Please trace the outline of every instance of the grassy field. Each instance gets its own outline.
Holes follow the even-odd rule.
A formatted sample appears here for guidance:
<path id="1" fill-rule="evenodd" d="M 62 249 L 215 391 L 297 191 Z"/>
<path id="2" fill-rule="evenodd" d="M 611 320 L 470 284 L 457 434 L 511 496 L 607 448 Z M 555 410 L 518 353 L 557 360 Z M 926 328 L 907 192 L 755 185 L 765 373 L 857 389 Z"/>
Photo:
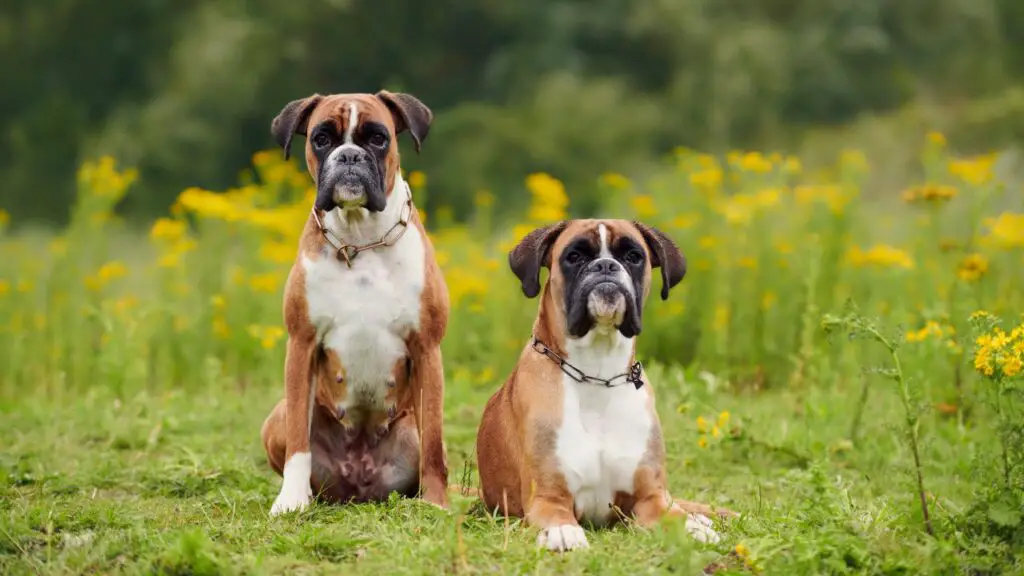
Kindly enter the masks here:
<path id="1" fill-rule="evenodd" d="M 733 574 L 1024 574 L 1024 403 L 1020 387 L 1024 355 L 1024 209 L 1019 184 L 1000 181 L 998 156 L 956 158 L 937 134 L 922 146 L 922 168 L 902 196 L 868 202 L 860 186 L 869 168 L 860 154 L 848 151 L 829 169 L 811 170 L 794 158 L 740 152 L 721 158 L 681 150 L 643 181 L 606 173 L 606 214 L 643 219 L 675 237 L 690 261 L 690 273 L 668 301 L 650 300 L 640 344 L 666 435 L 670 485 L 675 496 L 728 506 L 744 516 L 720 525 L 721 543 L 698 545 L 674 522 L 650 531 L 631 526 L 590 533 L 591 550 L 559 556 L 536 549 L 533 530 L 490 515 L 469 496 L 455 496 L 449 513 L 412 500 L 346 507 L 325 507 L 271 520 L 267 514 L 280 482 L 267 467 L 258 435 L 261 422 L 282 392 L 281 290 L 310 201 L 308 178 L 274 153 L 259 154 L 238 188 L 220 193 L 190 188 L 143 239 L 138 224 L 117 219 L 114 209 L 132 189 L 134 175 L 107 158 L 82 167 L 72 223 L 59 234 L 22 228 L 13 233 L 0 215 L 0 574 L 74 573 L 512 573 L 697 573 L 708 566 Z M 525 300 L 504 261 L 507 251 L 528 229 L 570 215 L 569 194 L 549 175 L 533 174 L 525 182 L 533 201 L 528 214 L 511 218 L 492 213 L 493 197 L 481 190 L 473 220 L 455 224 L 442 205 L 426 219 L 451 291 L 453 314 L 444 348 L 447 375 L 446 424 L 451 482 L 475 485 L 473 438 L 483 404 L 507 373 L 528 335 L 537 302 Z M 421 207 L 430 199 L 426 175 L 408 175 Z"/>

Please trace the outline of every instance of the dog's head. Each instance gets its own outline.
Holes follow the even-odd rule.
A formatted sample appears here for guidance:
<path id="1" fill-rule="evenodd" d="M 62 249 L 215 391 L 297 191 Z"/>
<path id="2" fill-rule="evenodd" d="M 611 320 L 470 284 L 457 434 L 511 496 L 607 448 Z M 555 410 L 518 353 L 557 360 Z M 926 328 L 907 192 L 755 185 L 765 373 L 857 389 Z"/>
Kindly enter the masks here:
<path id="1" fill-rule="evenodd" d="M 308 169 L 317 186 L 316 209 L 326 211 L 339 207 L 348 209 L 363 208 L 370 212 L 381 212 L 386 206 L 400 168 L 397 134 L 410 131 L 417 153 L 428 133 L 432 120 L 432 111 L 412 95 L 381 91 L 376 94 L 339 94 L 324 96 L 317 94 L 288 103 L 272 123 L 271 131 L 288 159 L 292 137 L 296 134 L 306 136 L 306 157 Z"/>
<path id="2" fill-rule="evenodd" d="M 653 268 L 660 268 L 662 279 L 661 299 L 667 299 L 670 289 L 682 280 L 686 271 L 685 258 L 672 240 L 659 230 L 641 223 L 622 220 L 574 220 L 561 222 L 531 231 L 509 254 L 510 266 L 521 282 L 524 294 L 531 299 L 540 293 L 540 271 L 543 266 L 551 270 L 545 288 L 564 319 L 568 337 L 582 338 L 596 326 L 616 329 L 629 339 L 641 332 L 642 309 L 650 288 Z"/>

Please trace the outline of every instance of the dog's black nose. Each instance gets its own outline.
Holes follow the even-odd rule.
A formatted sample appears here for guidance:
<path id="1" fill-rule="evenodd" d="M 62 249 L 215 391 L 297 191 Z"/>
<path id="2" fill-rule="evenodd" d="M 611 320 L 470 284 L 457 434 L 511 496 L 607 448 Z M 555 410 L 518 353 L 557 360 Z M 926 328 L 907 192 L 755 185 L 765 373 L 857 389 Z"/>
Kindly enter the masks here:
<path id="1" fill-rule="evenodd" d="M 611 274 L 616 273 L 621 270 L 620 264 L 614 260 L 606 258 L 602 258 L 594 261 L 591 266 L 593 271 L 598 273 Z"/>
<path id="2" fill-rule="evenodd" d="M 364 150 L 354 147 L 339 151 L 338 156 L 338 162 L 342 165 L 353 165 L 368 162 L 368 155 Z"/>

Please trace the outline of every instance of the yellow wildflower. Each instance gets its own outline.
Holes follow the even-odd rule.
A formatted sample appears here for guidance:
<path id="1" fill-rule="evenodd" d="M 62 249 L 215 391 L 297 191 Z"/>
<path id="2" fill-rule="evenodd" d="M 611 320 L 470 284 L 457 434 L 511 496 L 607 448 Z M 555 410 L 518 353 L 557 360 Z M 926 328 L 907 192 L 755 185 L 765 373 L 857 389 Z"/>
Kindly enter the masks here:
<path id="1" fill-rule="evenodd" d="M 714 438 L 718 438 L 722 435 L 721 434 L 720 428 L 716 425 L 712 427 L 711 432 L 711 436 Z"/>
<path id="2" fill-rule="evenodd" d="M 707 438 L 705 435 L 701 435 L 698 439 L 698 446 L 703 449 L 703 448 L 707 448 L 708 443 Z"/>
<path id="3" fill-rule="evenodd" d="M 254 338 L 260 341 L 261 347 L 268 350 L 274 348 L 278 342 L 284 337 L 285 333 L 283 328 L 279 326 L 272 326 L 250 325 L 248 329 L 250 335 Z"/>
<path id="4" fill-rule="evenodd" d="M 154 222 L 150 232 L 150 237 L 155 240 L 177 241 L 184 236 L 187 226 L 183 221 L 166 218 L 160 218 Z"/>
<path id="5" fill-rule="evenodd" d="M 419 171 L 412 171 L 408 177 L 408 183 L 410 187 L 417 190 L 425 187 L 427 180 L 426 176 L 423 172 Z"/>
<path id="6" fill-rule="evenodd" d="M 1024 214 L 1020 214 L 1005 212 L 994 218 L 985 219 L 984 224 L 989 230 L 989 235 L 986 240 L 993 242 L 1000 248 L 1013 248 L 1024 247 Z"/>
<path id="7" fill-rule="evenodd" d="M 939 204 L 947 202 L 958 196 L 958 189 L 952 186 L 931 183 L 927 183 L 905 190 L 902 195 L 903 199 L 906 203 L 924 203 Z"/>
<path id="8" fill-rule="evenodd" d="M 799 175 L 802 171 L 802 164 L 799 158 L 794 156 L 788 156 L 785 160 L 784 164 L 783 169 L 785 173 L 793 175 Z"/>
<path id="9" fill-rule="evenodd" d="M 988 260 L 985 256 L 976 253 L 967 256 L 960 262 L 957 273 L 960 279 L 970 282 L 978 280 L 986 274 L 989 265 Z"/>
<path id="10" fill-rule="evenodd" d="M 653 197 L 644 193 L 643 195 L 635 195 L 630 198 L 630 203 L 639 218 L 647 218 L 655 215 L 657 212 L 655 208 Z"/>
<path id="11" fill-rule="evenodd" d="M 910 269 L 914 267 L 914 262 L 908 253 L 895 247 L 879 244 L 871 247 L 866 251 L 857 246 L 851 247 L 847 254 L 847 258 L 854 266 L 861 267 L 870 265 L 882 268 L 899 268 Z"/>
<path id="12" fill-rule="evenodd" d="M 6 211 L 0 208 L 0 229 L 7 225 L 10 221 L 10 214 Z"/>
<path id="13" fill-rule="evenodd" d="M 631 182 L 624 175 L 617 173 L 606 173 L 601 176 L 600 180 L 604 185 L 617 190 L 628 190 L 631 186 Z"/>
<path id="14" fill-rule="evenodd" d="M 275 293 L 278 289 L 281 279 L 279 274 L 275 273 L 267 273 L 250 276 L 249 280 L 249 286 L 254 292 L 269 293 Z"/>
<path id="15" fill-rule="evenodd" d="M 533 197 L 533 201 L 530 208 L 529 215 L 530 220 L 536 223 L 552 223 L 564 219 L 569 201 L 562 182 L 545 173 L 536 173 L 528 176 L 525 182 Z"/>
<path id="16" fill-rule="evenodd" d="M 717 423 L 718 427 L 722 428 L 726 428 L 729 422 L 730 418 L 730 413 L 727 411 L 722 411 L 718 416 Z"/>
<path id="17" fill-rule="evenodd" d="M 0 279 L 0 296 L 7 295 L 10 291 L 10 283 L 6 280 Z"/>
<path id="18" fill-rule="evenodd" d="M 274 263 L 283 264 L 291 262 L 295 260 L 297 252 L 297 248 L 292 242 L 268 241 L 263 242 L 259 250 L 259 254 L 260 258 L 266 261 Z"/>
<path id="19" fill-rule="evenodd" d="M 672 226 L 681 229 L 689 229 L 696 225 L 699 222 L 700 218 L 699 214 L 689 212 L 691 213 L 684 213 L 677 216 L 670 222 L 670 226 Z"/>
<path id="20" fill-rule="evenodd" d="M 492 206 L 495 200 L 495 196 L 489 190 L 478 190 L 474 196 L 474 203 L 477 207 L 484 208 Z"/>
<path id="21" fill-rule="evenodd" d="M 988 183 L 993 178 L 993 167 L 997 158 L 995 154 L 989 154 L 965 159 L 953 159 L 949 161 L 948 166 L 949 173 L 967 183 L 978 186 Z"/>
<path id="22" fill-rule="evenodd" d="M 935 131 L 929 131 L 926 136 L 929 142 L 933 145 L 940 148 L 945 147 L 947 143 L 946 138 L 941 132 Z"/>
<path id="23" fill-rule="evenodd" d="M 745 559 L 749 557 L 750 551 L 748 547 L 741 543 L 740 543 L 735 546 L 735 552 L 738 557 L 742 559 Z"/>
<path id="24" fill-rule="evenodd" d="M 1000 368 L 1001 372 L 1006 376 L 1011 378 L 1019 374 L 1024 366 L 1024 362 L 1020 357 L 1013 355 L 1007 355 L 1003 356 Z"/>
<path id="25" fill-rule="evenodd" d="M 696 419 L 696 425 L 699 432 L 703 433 L 707 432 L 708 428 L 708 423 L 704 416 L 698 416 Z"/>
<path id="26" fill-rule="evenodd" d="M 691 185 L 706 193 L 714 191 L 722 185 L 723 179 L 722 171 L 718 167 L 710 168 L 691 173 L 689 177 Z"/>
<path id="27" fill-rule="evenodd" d="M 747 152 L 740 157 L 736 163 L 744 171 L 762 174 L 771 172 L 774 169 L 771 161 L 758 152 Z"/>
<path id="28" fill-rule="evenodd" d="M 777 296 L 774 292 L 770 291 L 766 291 L 762 296 L 761 303 L 761 309 L 767 311 L 774 307 L 774 306 L 777 301 Z"/>
<path id="29" fill-rule="evenodd" d="M 219 317 L 215 317 L 212 322 L 212 328 L 213 332 L 218 338 L 225 339 L 230 335 L 230 330 L 225 320 Z"/>
<path id="30" fill-rule="evenodd" d="M 848 168 L 860 172 L 865 172 L 868 168 L 868 162 L 863 152 L 859 150 L 847 149 L 841 152 L 840 159 L 840 163 L 844 168 Z"/>

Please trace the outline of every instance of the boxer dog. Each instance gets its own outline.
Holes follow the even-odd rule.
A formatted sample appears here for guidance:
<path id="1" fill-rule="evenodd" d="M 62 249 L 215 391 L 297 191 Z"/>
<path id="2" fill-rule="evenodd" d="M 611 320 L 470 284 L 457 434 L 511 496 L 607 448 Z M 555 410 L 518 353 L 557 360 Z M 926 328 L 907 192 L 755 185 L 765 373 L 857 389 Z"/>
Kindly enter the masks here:
<path id="1" fill-rule="evenodd" d="M 301 236 L 296 260 L 285 287 L 283 311 L 288 337 L 284 375 L 285 395 L 263 424 L 262 437 L 270 467 L 284 478 L 270 515 L 306 508 L 315 494 L 333 502 L 383 500 L 393 491 L 410 496 L 421 494 L 425 500 L 442 507 L 448 506 L 446 453 L 442 438 L 444 380 L 440 344 L 446 329 L 449 307 L 448 291 L 408 187 L 401 174 L 397 135 L 409 131 L 417 153 L 433 121 L 430 109 L 412 95 L 382 91 L 375 94 L 314 95 L 288 103 L 272 123 L 272 132 L 287 158 L 293 134 L 306 135 L 305 154 L 308 170 L 316 185 L 316 199 Z"/>
<path id="2" fill-rule="evenodd" d="M 560 552 L 589 546 L 580 520 L 599 526 L 632 516 L 639 525 L 650 526 L 667 514 L 686 515 L 686 529 L 700 541 L 718 541 L 708 516 L 714 513 L 709 506 L 672 499 L 667 490 L 664 446 L 652 388 L 635 356 L 636 337 L 640 334 L 642 310 L 650 288 L 653 267 L 661 269 L 663 300 L 686 273 L 685 258 L 669 237 L 650 226 L 621 220 L 576 220 L 557 223 L 531 232 L 509 254 L 510 265 L 528 299 L 539 295 L 541 267 L 549 269 L 532 335 L 508 381 L 488 400 L 478 432 L 477 453 L 482 498 L 489 509 L 522 518 L 540 529 L 537 545 Z"/>

